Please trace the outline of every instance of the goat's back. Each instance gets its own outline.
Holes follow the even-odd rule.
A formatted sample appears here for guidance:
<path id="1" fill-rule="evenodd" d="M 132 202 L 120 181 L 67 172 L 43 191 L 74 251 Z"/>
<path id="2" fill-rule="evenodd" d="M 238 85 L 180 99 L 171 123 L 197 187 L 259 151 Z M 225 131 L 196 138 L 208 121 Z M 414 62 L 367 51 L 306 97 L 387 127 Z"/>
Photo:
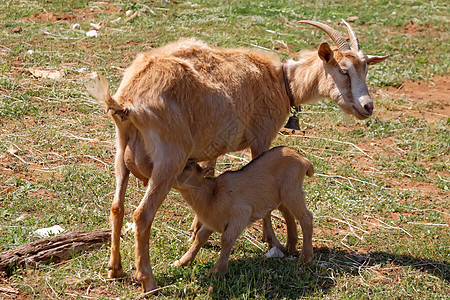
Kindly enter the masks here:
<path id="1" fill-rule="evenodd" d="M 294 149 L 284 146 L 275 147 L 263 153 L 241 169 L 237 171 L 226 172 L 218 177 L 229 185 L 229 190 L 233 190 L 237 195 L 240 192 L 259 194 L 277 194 L 282 186 L 297 187 L 302 186 L 305 175 L 311 176 L 315 173 L 313 166 L 309 160 Z"/>
<path id="2" fill-rule="evenodd" d="M 243 149 L 251 146 L 251 141 L 265 139 L 258 144 L 266 144 L 272 140 L 285 120 L 289 110 L 289 104 L 282 80 L 281 63 L 277 57 L 267 53 L 245 49 L 226 49 L 209 47 L 202 42 L 192 39 L 184 39 L 139 55 L 127 70 L 117 92 L 113 97 L 116 102 L 123 105 L 129 114 L 130 121 L 142 132 L 155 129 L 161 138 L 174 139 L 169 144 L 177 143 L 184 138 L 184 144 L 192 146 L 191 156 L 200 160 L 212 159 L 224 153 Z"/>

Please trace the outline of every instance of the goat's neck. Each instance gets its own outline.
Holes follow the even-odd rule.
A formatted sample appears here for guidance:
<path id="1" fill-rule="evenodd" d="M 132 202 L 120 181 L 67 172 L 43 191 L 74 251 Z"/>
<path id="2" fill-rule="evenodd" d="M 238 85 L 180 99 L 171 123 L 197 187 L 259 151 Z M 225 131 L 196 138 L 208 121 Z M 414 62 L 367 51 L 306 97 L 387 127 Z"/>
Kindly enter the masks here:
<path id="1" fill-rule="evenodd" d="M 295 106 L 316 101 L 322 98 L 326 97 L 325 84 L 324 86 L 325 75 L 323 63 L 316 53 L 318 52 L 306 52 L 308 53 L 303 53 L 298 61 L 290 60 L 286 63 L 288 80 L 292 91 Z"/>

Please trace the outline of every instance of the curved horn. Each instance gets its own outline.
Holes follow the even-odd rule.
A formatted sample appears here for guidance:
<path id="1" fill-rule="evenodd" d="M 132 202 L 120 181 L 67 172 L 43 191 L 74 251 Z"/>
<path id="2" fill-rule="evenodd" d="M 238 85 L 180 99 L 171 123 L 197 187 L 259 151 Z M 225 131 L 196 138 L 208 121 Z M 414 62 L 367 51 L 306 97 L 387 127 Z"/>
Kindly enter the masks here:
<path id="1" fill-rule="evenodd" d="M 352 50 L 356 50 L 358 53 L 360 50 L 360 48 L 359 41 L 354 31 L 350 25 L 344 20 L 342 18 L 342 21 L 345 25 L 347 27 L 350 40 L 351 44 L 351 46 Z"/>
<path id="2" fill-rule="evenodd" d="M 324 31 L 333 41 L 337 46 L 339 51 L 346 51 L 351 50 L 351 49 L 347 42 L 345 38 L 335 30 L 327 25 L 316 21 L 302 20 L 297 22 L 299 23 L 303 23 L 311 25 L 316 27 Z"/>

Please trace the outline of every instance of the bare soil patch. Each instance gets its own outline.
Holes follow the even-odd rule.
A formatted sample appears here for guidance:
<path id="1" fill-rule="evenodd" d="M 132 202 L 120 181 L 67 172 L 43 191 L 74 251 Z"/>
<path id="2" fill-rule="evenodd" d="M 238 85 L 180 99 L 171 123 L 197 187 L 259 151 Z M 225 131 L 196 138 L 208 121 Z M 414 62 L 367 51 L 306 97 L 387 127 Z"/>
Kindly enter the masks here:
<path id="1" fill-rule="evenodd" d="M 105 3 L 103 8 L 79 9 L 75 9 L 73 13 L 64 13 L 44 12 L 36 14 L 33 14 L 29 16 L 24 18 L 24 20 L 32 22 L 40 22 L 51 23 L 68 21 L 69 22 L 85 20 L 90 20 L 94 19 L 95 15 L 101 13 L 106 13 L 108 14 L 117 13 L 121 10 L 113 5 Z"/>
<path id="2" fill-rule="evenodd" d="M 404 115 L 409 115 L 418 117 L 422 117 L 428 120 L 433 120 L 443 118 L 450 118 L 450 75 L 435 76 L 431 82 L 404 82 L 399 88 L 391 87 L 382 90 L 381 93 L 385 92 L 389 96 L 395 99 L 402 98 L 416 103 L 420 102 L 424 105 L 418 105 L 418 109 L 405 109 L 398 111 Z"/>
<path id="3" fill-rule="evenodd" d="M 77 16 L 73 14 L 67 13 L 55 14 L 51 12 L 47 12 L 45 13 L 33 14 L 28 17 L 24 18 L 26 21 L 41 22 L 45 22 L 49 23 L 49 22 L 53 23 L 59 21 L 69 21 L 76 20 Z"/>

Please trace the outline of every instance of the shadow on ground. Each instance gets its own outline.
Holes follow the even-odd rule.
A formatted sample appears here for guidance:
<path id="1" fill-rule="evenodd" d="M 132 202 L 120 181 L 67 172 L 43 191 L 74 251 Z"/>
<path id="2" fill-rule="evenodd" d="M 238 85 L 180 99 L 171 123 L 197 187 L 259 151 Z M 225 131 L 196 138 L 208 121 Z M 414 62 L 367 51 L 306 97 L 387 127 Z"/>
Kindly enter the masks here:
<path id="1" fill-rule="evenodd" d="M 200 285 L 210 292 L 209 296 L 214 299 L 243 298 L 282 298 L 295 299 L 313 295 L 318 296 L 326 293 L 335 286 L 335 276 L 344 275 L 359 276 L 362 269 L 378 266 L 389 265 L 410 267 L 435 276 L 449 283 L 450 279 L 450 264 L 446 261 L 436 261 L 418 258 L 408 255 L 400 255 L 378 251 L 365 254 L 354 254 L 340 249 L 328 248 L 315 248 L 314 262 L 305 266 L 297 256 L 286 257 L 281 259 L 277 258 L 268 259 L 258 256 L 229 261 L 229 274 L 218 278 L 213 278 L 209 276 L 208 270 L 213 266 L 213 262 L 196 265 L 197 279 Z M 170 282 L 170 278 L 165 279 Z"/>

